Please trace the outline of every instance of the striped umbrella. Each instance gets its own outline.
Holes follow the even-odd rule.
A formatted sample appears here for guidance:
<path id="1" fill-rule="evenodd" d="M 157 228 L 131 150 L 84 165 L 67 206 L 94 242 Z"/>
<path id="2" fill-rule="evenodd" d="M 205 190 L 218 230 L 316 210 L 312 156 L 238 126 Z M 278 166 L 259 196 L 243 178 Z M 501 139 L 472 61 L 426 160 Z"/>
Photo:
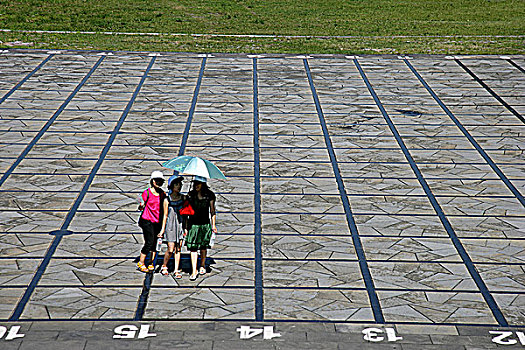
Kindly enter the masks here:
<path id="1" fill-rule="evenodd" d="M 177 171 L 182 175 L 186 175 L 201 176 L 210 179 L 226 179 L 225 175 L 221 171 L 220 169 L 211 162 L 207 160 L 198 157 L 192 156 L 179 156 L 163 163 L 162 166 Z"/>

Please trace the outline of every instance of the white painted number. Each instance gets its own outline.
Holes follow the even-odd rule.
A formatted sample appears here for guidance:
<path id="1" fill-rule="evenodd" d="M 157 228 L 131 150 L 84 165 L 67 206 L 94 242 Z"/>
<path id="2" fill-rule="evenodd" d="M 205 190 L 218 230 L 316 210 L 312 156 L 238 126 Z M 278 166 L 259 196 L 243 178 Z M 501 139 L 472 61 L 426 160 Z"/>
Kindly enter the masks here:
<path id="1" fill-rule="evenodd" d="M 10 327 L 9 332 L 6 326 L 0 326 L 0 339 L 2 339 L 6 333 L 8 333 L 7 334 L 4 339 L 8 341 L 11 340 L 18 338 L 21 338 L 25 336 L 24 334 L 19 334 L 18 331 L 19 331 L 21 327 L 19 326 L 14 326 Z"/>
<path id="2" fill-rule="evenodd" d="M 362 331 L 364 340 L 371 342 L 380 342 L 386 339 L 383 335 L 382 337 L 383 331 L 383 330 L 379 328 L 367 328 Z M 394 342 L 400 340 L 404 339 L 403 338 L 399 336 L 397 336 L 395 330 L 392 328 L 385 328 L 384 333 L 386 333 L 386 338 L 388 342 Z"/>
<path id="3" fill-rule="evenodd" d="M 240 339 L 250 339 L 258 335 L 263 334 L 263 339 L 268 340 L 272 339 L 276 337 L 281 337 L 281 333 L 274 333 L 273 326 L 264 326 L 263 329 L 257 328 L 259 329 L 253 329 L 249 326 L 240 326 L 242 327 L 236 329 L 239 333 Z"/>
<path id="4" fill-rule="evenodd" d="M 394 329 L 392 328 L 385 328 L 385 331 L 387 335 L 387 340 L 390 342 L 394 342 L 400 340 L 404 339 L 403 338 L 399 336 L 399 338 L 396 334 Z"/>
<path id="5" fill-rule="evenodd" d="M 113 338 L 116 339 L 134 339 L 137 334 L 137 331 L 139 331 L 137 339 L 143 339 L 149 337 L 153 337 L 157 335 L 154 333 L 149 333 L 150 325 L 141 325 L 139 330 L 138 326 L 132 325 L 123 325 L 115 328 Z"/>
<path id="6" fill-rule="evenodd" d="M 148 325 L 141 325 L 138 336 L 138 339 L 143 339 L 149 337 L 153 337 L 157 335 L 154 333 L 149 333 L 149 330 L 150 326 Z"/>
<path id="7" fill-rule="evenodd" d="M 512 331 L 489 331 L 489 333 L 495 335 L 492 339 L 492 343 L 493 342 L 500 345 L 514 345 L 518 343 L 519 342 L 515 339 L 510 337 L 514 336 Z M 518 338 L 521 345 L 525 346 L 525 334 L 524 332 L 516 331 L 515 333 Z"/>
<path id="8" fill-rule="evenodd" d="M 517 335 L 519 340 L 522 345 L 525 345 L 525 334 L 522 332 L 517 331 L 516 334 Z"/>
<path id="9" fill-rule="evenodd" d="M 384 337 L 382 337 L 378 336 L 378 333 L 382 333 L 382 330 L 378 328 L 367 328 L 362 331 L 363 335 L 364 333 L 364 338 L 366 341 L 373 342 L 379 342 L 384 340 Z"/>
<path id="10" fill-rule="evenodd" d="M 264 339 L 272 339 L 275 337 L 281 337 L 281 334 L 279 333 L 274 333 L 273 330 L 273 326 L 264 326 L 263 340 Z"/>

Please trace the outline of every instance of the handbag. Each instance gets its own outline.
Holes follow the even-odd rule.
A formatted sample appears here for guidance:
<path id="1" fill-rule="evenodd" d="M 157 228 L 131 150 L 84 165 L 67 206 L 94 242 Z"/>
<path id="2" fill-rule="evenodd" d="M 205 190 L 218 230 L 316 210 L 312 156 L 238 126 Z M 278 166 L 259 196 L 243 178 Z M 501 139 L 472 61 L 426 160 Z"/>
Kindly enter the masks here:
<path id="1" fill-rule="evenodd" d="M 179 212 L 182 215 L 187 215 L 191 216 L 195 214 L 195 212 L 190 203 L 189 200 L 185 200 L 182 207 Z"/>

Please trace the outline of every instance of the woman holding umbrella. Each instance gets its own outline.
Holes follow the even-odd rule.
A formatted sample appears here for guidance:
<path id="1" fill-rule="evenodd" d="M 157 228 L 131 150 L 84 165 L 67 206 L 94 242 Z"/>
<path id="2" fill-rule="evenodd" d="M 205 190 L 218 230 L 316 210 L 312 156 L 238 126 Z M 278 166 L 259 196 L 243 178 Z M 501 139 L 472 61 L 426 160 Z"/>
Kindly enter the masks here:
<path id="1" fill-rule="evenodd" d="M 195 176 L 193 183 L 193 189 L 188 194 L 188 200 L 194 211 L 194 215 L 189 216 L 189 231 L 186 238 L 186 246 L 190 251 L 192 267 L 192 273 L 190 277 L 192 281 L 196 279 L 198 274 L 202 275 L 206 274 L 206 267 L 205 263 L 206 259 L 207 251 L 210 247 L 210 241 L 213 233 L 217 233 L 216 224 L 216 214 L 215 205 L 216 195 L 207 187 L 207 178 L 200 176 Z M 200 251 L 200 267 L 197 271 L 198 255 L 198 251 Z"/>

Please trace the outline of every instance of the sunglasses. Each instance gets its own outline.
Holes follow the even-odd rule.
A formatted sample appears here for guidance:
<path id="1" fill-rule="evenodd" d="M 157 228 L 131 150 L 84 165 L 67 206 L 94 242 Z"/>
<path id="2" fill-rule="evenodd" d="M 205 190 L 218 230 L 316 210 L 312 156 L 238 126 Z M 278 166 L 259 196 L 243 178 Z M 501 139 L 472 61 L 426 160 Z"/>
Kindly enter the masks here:
<path id="1" fill-rule="evenodd" d="M 161 184 L 165 182 L 165 180 L 160 178 L 157 178 L 153 180 L 156 181 L 154 182 Z"/>

